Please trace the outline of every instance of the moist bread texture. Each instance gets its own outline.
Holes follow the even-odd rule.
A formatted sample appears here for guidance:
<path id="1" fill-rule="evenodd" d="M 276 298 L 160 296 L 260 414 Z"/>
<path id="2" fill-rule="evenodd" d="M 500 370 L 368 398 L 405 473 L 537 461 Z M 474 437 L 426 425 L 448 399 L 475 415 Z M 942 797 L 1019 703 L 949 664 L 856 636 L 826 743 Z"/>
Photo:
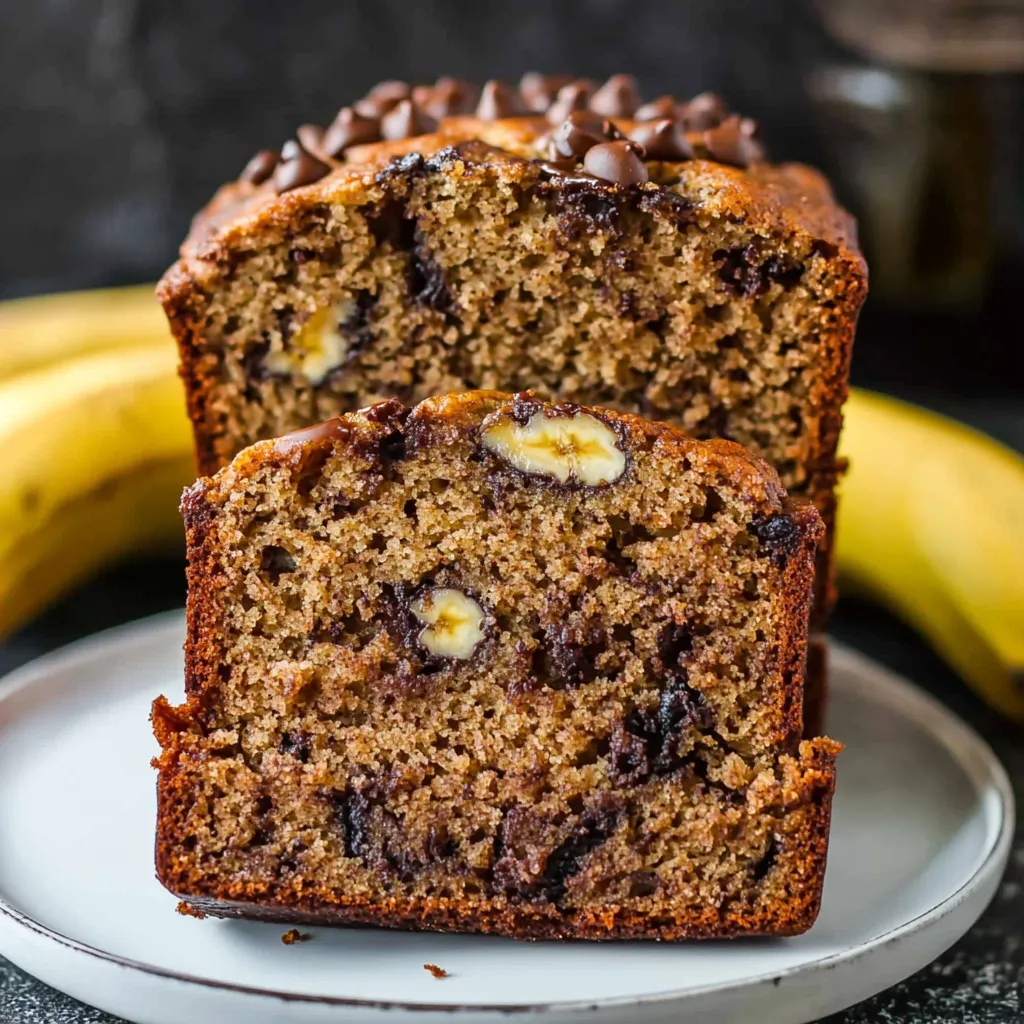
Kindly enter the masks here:
<path id="1" fill-rule="evenodd" d="M 773 464 L 790 494 L 810 497 L 827 523 L 819 564 L 818 619 L 827 612 L 837 444 L 857 315 L 866 291 L 866 272 L 850 217 L 836 205 L 826 180 L 804 165 L 771 165 L 741 129 L 753 123 L 733 117 L 735 136 L 722 146 L 724 108 L 713 96 L 675 107 L 668 96 L 642 106 L 626 75 L 603 85 L 526 77 L 518 93 L 490 82 L 482 94 L 446 79 L 428 91 L 385 82 L 324 132 L 308 124 L 298 134 L 317 155 L 292 142 L 281 157 L 266 150 L 242 180 L 225 186 L 197 217 L 180 259 L 166 274 L 158 290 L 178 342 L 201 473 L 212 473 L 246 445 L 391 397 L 411 405 L 431 395 L 476 388 L 535 389 L 567 401 L 601 405 L 679 424 L 695 436 L 735 439 Z M 402 94 L 400 138 L 337 149 L 332 139 L 379 138 L 396 120 Z M 600 128 L 557 118 L 586 116 L 586 105 L 608 116 Z M 646 150 L 631 142 L 604 142 L 625 135 L 646 141 Z M 653 121 L 675 109 L 679 120 Z"/>
<path id="2" fill-rule="evenodd" d="M 810 502 L 787 498 L 773 470 L 733 442 L 693 440 L 676 428 L 605 410 L 484 391 L 429 399 L 411 411 L 393 400 L 245 450 L 212 478 L 200 479 L 182 498 L 190 557 L 185 705 L 156 701 L 152 720 L 159 743 L 157 876 L 195 912 L 282 920 L 501 933 L 518 937 L 663 938 L 798 934 L 814 923 L 823 881 L 837 745 L 826 739 L 801 740 L 808 616 L 820 517 Z"/>

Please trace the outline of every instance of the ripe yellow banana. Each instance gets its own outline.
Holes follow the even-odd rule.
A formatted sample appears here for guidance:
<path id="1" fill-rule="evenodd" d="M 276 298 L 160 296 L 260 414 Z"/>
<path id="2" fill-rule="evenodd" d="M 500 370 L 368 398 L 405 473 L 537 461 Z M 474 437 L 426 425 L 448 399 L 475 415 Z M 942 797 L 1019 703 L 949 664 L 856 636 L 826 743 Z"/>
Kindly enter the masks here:
<path id="1" fill-rule="evenodd" d="M 0 382 L 0 559 L 0 636 L 10 632 L 91 572 L 127 554 L 181 540 L 182 530 L 177 508 L 182 487 L 194 477 L 191 433 L 176 372 L 176 351 L 169 338 L 154 343 L 90 353 Z"/>
<path id="2" fill-rule="evenodd" d="M 841 588 L 860 591 L 884 604 L 924 635 L 949 664 L 993 706 L 1007 715 L 1024 721 L 1024 459 L 992 439 L 950 419 L 890 398 L 854 389 L 846 409 L 840 452 L 850 460 L 850 469 L 840 488 L 837 556 Z"/>
<path id="3" fill-rule="evenodd" d="M 0 381 L 56 362 L 92 352 L 169 339 L 170 332 L 162 311 L 154 296 L 154 284 L 126 288 L 103 289 L 21 299 L 0 303 Z"/>

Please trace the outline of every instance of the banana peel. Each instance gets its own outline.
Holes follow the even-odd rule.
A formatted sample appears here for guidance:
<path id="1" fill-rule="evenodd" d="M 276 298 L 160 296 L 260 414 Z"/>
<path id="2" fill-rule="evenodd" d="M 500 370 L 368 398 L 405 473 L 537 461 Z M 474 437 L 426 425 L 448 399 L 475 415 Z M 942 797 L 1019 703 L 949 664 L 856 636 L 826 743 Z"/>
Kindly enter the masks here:
<path id="1" fill-rule="evenodd" d="M 0 448 L 4 472 L 0 478 L 0 636 L 8 634 L 96 570 L 127 555 L 155 547 L 181 545 L 183 531 L 177 509 L 182 488 L 195 477 L 192 439 L 176 371 L 177 354 L 169 339 L 146 345 L 94 352 L 0 382 Z"/>
<path id="2" fill-rule="evenodd" d="M 840 454 L 849 460 L 849 471 L 840 488 L 836 551 L 841 589 L 864 594 L 887 607 L 921 633 L 940 654 L 989 704 L 1013 719 L 1024 720 L 1024 458 L 989 437 L 951 419 L 889 397 L 854 389 L 845 409 Z"/>
<path id="3" fill-rule="evenodd" d="M 46 366 L 93 352 L 129 347 L 161 340 L 173 346 L 168 324 L 154 296 L 155 284 L 120 288 L 100 289 L 18 299 L 0 302 L 0 381 Z"/>

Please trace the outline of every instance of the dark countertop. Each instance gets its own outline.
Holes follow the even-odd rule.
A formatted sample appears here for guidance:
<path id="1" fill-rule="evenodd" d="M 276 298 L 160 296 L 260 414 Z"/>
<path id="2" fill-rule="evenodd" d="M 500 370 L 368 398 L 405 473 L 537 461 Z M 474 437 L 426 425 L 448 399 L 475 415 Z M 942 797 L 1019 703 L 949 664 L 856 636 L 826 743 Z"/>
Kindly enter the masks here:
<path id="1" fill-rule="evenodd" d="M 931 965 L 891 989 L 843 1013 L 827 1018 L 826 1024 L 1024 1024 L 1024 814 L 1019 814 L 1008 870 L 990 906 L 968 934 Z M 884 612 L 864 602 L 843 599 L 831 625 L 831 634 L 933 692 L 986 738 L 1009 771 L 1019 806 L 1024 808 L 1024 729 L 1007 724 L 981 702 L 912 632 Z M 85 586 L 0 647 L 0 675 L 57 646 L 124 621 L 182 605 L 184 597 L 182 566 L 172 559 L 126 565 Z M 85 1006 L 29 977 L 0 957 L 0 1024 L 116 1024 L 115 1018 Z M 1019 449 L 1024 449 L 1024 418 L 1015 404 L 934 401 L 935 395 L 907 395 L 982 427 Z"/>

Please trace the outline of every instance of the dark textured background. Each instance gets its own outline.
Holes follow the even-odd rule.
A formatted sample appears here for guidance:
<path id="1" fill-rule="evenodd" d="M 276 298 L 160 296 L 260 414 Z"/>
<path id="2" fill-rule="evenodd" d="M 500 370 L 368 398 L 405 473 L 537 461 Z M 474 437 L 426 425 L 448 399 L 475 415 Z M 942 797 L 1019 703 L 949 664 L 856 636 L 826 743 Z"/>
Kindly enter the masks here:
<path id="1" fill-rule="evenodd" d="M 289 0 L 178 0 L 174 3 L 102 0 L 4 0 L 5 31 L 0 32 L 0 94 L 2 98 L 0 220 L 9 243 L 0 254 L 0 283 L 10 293 L 150 279 L 162 273 L 196 209 L 222 181 L 234 176 L 257 146 L 281 144 L 302 121 L 324 121 L 379 79 L 393 77 L 432 82 L 440 73 L 472 78 L 504 77 L 514 80 L 527 68 L 600 76 L 629 68 L 650 94 L 718 89 L 743 111 L 770 121 L 772 145 L 789 156 L 821 159 L 800 77 L 830 48 L 808 13 L 795 1 L 700 0 L 692 3 L 609 0 L 570 3 L 376 0 Z"/>
<path id="2" fill-rule="evenodd" d="M 854 379 L 927 402 L 1024 446 L 1024 348 L 1016 304 L 1024 263 L 1024 82 L 1020 76 L 948 78 L 898 71 L 890 79 L 911 97 L 906 132 L 886 119 L 852 127 L 812 101 L 807 84 L 831 68 L 858 68 L 866 62 L 828 39 L 804 0 L 592 0 L 498 3 L 464 0 L 176 0 L 0 0 L 0 297 L 156 279 L 171 260 L 195 210 L 261 146 L 278 145 L 303 121 L 323 121 L 382 77 L 431 81 L 440 74 L 516 79 L 527 68 L 599 76 L 628 69 L 638 75 L 646 95 L 718 90 L 740 111 L 761 119 L 772 155 L 824 166 L 847 203 L 867 215 L 855 170 L 888 139 L 896 156 L 919 144 L 923 166 L 939 169 L 901 183 L 882 172 L 875 187 L 901 217 L 910 202 L 908 253 L 928 284 L 910 303 L 887 285 L 887 251 L 873 259 L 873 291 L 857 342 Z M 964 941 L 916 977 L 840 1017 L 834 1023 L 1005 1024 L 1024 1021 L 1024 838 L 1019 827 L 1011 868 L 991 908 Z M 59 643 L 182 601 L 181 566 L 162 561 L 122 568 L 89 585 L 0 648 L 0 673 Z M 842 601 L 835 625 L 838 635 L 934 690 L 992 741 L 1024 795 L 1024 736 L 995 719 L 909 632 L 870 606 Z M 92 1024 L 111 1019 L 80 1006 L 0 962 L 0 1024 Z M 977 251 L 968 299 L 951 303 L 957 253 Z M 869 253 L 878 240 L 866 231 Z"/>
<path id="3" fill-rule="evenodd" d="M 384 76 L 431 82 L 438 74 L 516 79 L 527 68 L 599 76 L 628 69 L 637 75 L 647 96 L 717 89 L 739 110 L 761 120 L 773 155 L 822 165 L 833 174 L 841 194 L 855 209 L 865 205 L 857 180 L 866 152 L 885 144 L 885 130 L 903 165 L 910 154 L 910 176 L 882 173 L 874 187 L 907 222 L 909 257 L 922 263 L 934 305 L 955 293 L 942 266 L 970 249 L 985 266 L 975 296 L 951 317 L 946 307 L 925 320 L 890 315 L 881 301 L 891 249 L 867 231 L 876 277 L 855 371 L 864 382 L 956 386 L 980 393 L 1024 387 L 1024 353 L 1015 313 L 1017 284 L 1024 270 L 1024 80 L 1021 75 L 939 82 L 926 74 L 899 72 L 894 83 L 911 98 L 907 126 L 883 121 L 874 116 L 853 127 L 810 99 L 808 83 L 830 66 L 861 66 L 865 61 L 828 39 L 807 0 L 608 0 L 488 2 L 473 0 L 175 0 L 0 0 L 0 298 L 52 290 L 154 280 L 172 259 L 192 215 L 220 183 L 234 176 L 257 147 L 281 144 L 303 121 L 324 121 Z M 930 178 L 919 173 L 913 146 L 945 153 Z"/>

